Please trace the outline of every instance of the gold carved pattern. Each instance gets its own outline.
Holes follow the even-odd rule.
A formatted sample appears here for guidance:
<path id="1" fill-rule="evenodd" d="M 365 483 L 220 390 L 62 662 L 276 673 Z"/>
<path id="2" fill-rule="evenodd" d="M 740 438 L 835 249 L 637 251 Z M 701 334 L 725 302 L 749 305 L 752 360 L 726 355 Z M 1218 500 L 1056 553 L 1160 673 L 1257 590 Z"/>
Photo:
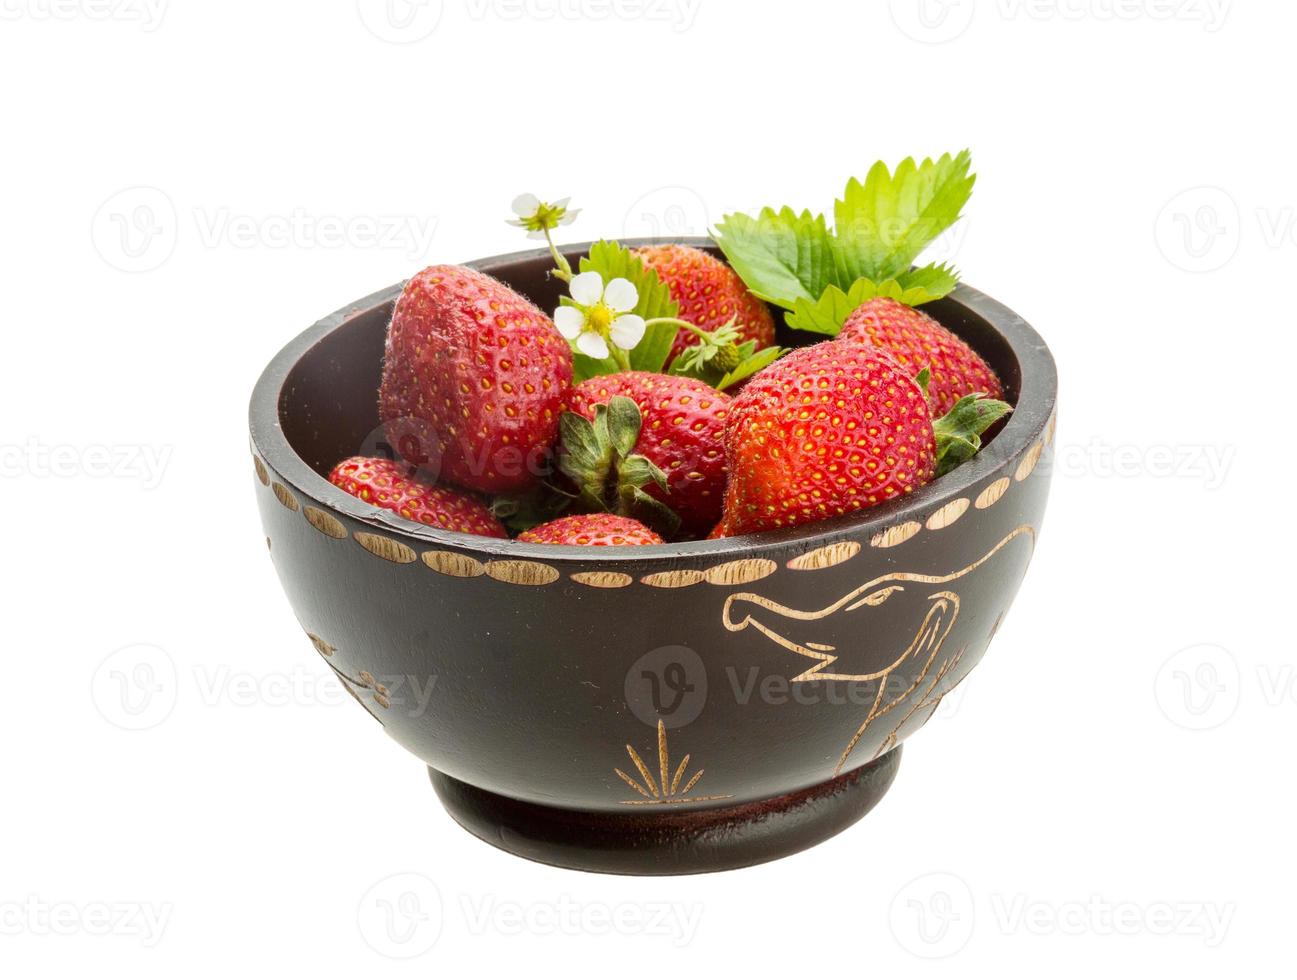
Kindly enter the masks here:
<path id="1" fill-rule="evenodd" d="M 641 780 L 635 779 L 620 768 L 614 768 L 614 773 L 626 784 L 638 793 L 640 798 L 619 801 L 626 805 L 669 805 L 730 799 L 729 795 L 689 796 L 690 792 L 702 778 L 704 770 L 700 769 L 685 779 L 691 756 L 687 753 L 673 770 L 670 762 L 665 725 L 659 718 L 657 729 L 658 766 L 656 780 L 654 774 L 633 746 L 626 744 L 626 750 Z"/>
<path id="2" fill-rule="evenodd" d="M 409 564 L 417 560 L 417 556 L 413 549 L 402 543 L 390 538 L 366 532 L 356 532 L 353 537 L 364 549 L 374 555 L 387 561 L 399 564 Z"/>
<path id="3" fill-rule="evenodd" d="M 902 725 L 920 708 L 934 706 L 952 685 L 937 694 L 937 689 L 963 657 L 963 650 L 941 662 L 939 656 L 960 612 L 960 596 L 952 589 L 939 589 L 926 596 L 929 606 L 912 641 L 889 665 L 869 673 L 845 673 L 828 670 L 840 659 L 836 647 L 826 644 L 796 641 L 785 636 L 750 612 L 738 619 L 734 607 L 742 602 L 786 620 L 809 622 L 825 620 L 840 612 L 850 612 L 865 606 L 880 606 L 909 585 L 942 586 L 953 583 L 979 568 L 1020 536 L 1028 539 L 1034 549 L 1035 529 L 1023 524 L 1004 537 L 987 554 L 956 572 L 940 575 L 895 571 L 875 578 L 822 609 L 807 611 L 793 609 L 754 593 L 735 593 L 728 597 L 721 612 L 724 627 L 734 633 L 751 627 L 791 652 L 813 661 L 812 665 L 792 678 L 793 683 L 814 680 L 835 680 L 853 682 L 877 682 L 877 691 L 869 712 L 841 754 L 834 773 L 840 773 L 852 752 L 873 723 L 910 699 L 929 677 L 932 681 L 920 696 L 917 705 L 905 715 L 886 741 L 893 743 Z M 919 669 L 915 680 L 899 695 L 888 698 L 892 676 L 906 667 Z"/>
<path id="4" fill-rule="evenodd" d="M 331 515 L 314 507 L 307 506 L 303 511 L 305 518 L 312 527 L 329 537 L 340 540 L 348 537 L 348 533 L 345 527 L 335 518 Z"/>
<path id="5" fill-rule="evenodd" d="M 789 560 L 786 567 L 793 570 L 804 571 L 817 570 L 835 566 L 853 558 L 861 551 L 862 547 L 858 541 L 842 541 L 821 547 Z"/>
<path id="6" fill-rule="evenodd" d="M 877 548 L 888 548 L 897 546 L 910 539 L 922 529 L 922 524 L 916 521 L 912 521 L 891 527 L 875 535 L 871 540 L 871 546 Z"/>

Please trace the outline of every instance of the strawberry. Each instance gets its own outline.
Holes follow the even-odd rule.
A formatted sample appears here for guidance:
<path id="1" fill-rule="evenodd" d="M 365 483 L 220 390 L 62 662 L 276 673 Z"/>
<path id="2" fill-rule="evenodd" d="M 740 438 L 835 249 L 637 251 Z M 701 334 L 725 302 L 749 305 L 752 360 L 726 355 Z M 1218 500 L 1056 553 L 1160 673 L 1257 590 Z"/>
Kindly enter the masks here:
<path id="1" fill-rule="evenodd" d="M 950 411 L 962 396 L 979 392 L 997 399 L 1002 397 L 1002 387 L 993 370 L 967 343 L 927 314 L 890 298 L 876 297 L 856 308 L 847 318 L 839 334 L 840 342 L 865 343 L 888 349 L 902 365 L 915 375 L 926 366 L 931 372 L 929 395 L 934 414 L 940 415 Z"/>
<path id="2" fill-rule="evenodd" d="M 768 347 L 775 343 L 775 324 L 766 305 L 750 293 L 738 275 L 725 263 L 698 249 L 686 245 L 667 244 L 640 247 L 634 251 L 669 289 L 672 297 L 679 306 L 679 318 L 705 331 L 715 331 L 733 321 L 740 341 L 756 341 L 756 350 Z M 689 347 L 698 345 L 698 337 L 682 328 L 677 334 L 667 364 Z"/>
<path id="3" fill-rule="evenodd" d="M 388 332 L 380 396 L 380 420 L 387 423 L 416 418 L 427 428 L 429 444 L 414 464 L 431 468 L 449 482 L 487 493 L 515 492 L 534 485 L 557 435 L 558 419 L 572 376 L 571 351 L 548 316 L 508 286 L 478 271 L 443 264 L 425 269 L 409 281 L 398 300 Z"/>
<path id="4" fill-rule="evenodd" d="M 589 546 L 631 546 L 663 544 L 663 539 L 639 521 L 626 517 L 605 513 L 574 515 L 560 518 L 522 533 L 517 540 L 532 543 Z"/>
<path id="5" fill-rule="evenodd" d="M 503 527 L 485 504 L 470 494 L 451 488 L 433 485 L 407 475 L 407 466 L 384 458 L 352 457 L 337 464 L 329 475 L 330 482 L 363 501 L 395 512 L 406 519 L 434 527 L 489 537 L 502 538 L 507 536 Z"/>
<path id="6" fill-rule="evenodd" d="M 594 377 L 573 387 L 566 398 L 566 410 L 594 421 L 597 406 L 620 396 L 630 399 L 640 411 L 641 427 L 631 449 L 665 473 L 665 489 L 651 482 L 644 492 L 672 509 L 681 520 L 682 529 L 687 536 L 701 535 L 714 525 L 721 514 L 726 474 L 722 437 L 731 397 L 696 379 L 637 371 Z"/>
<path id="7" fill-rule="evenodd" d="M 754 377 L 733 402 L 725 430 L 725 446 L 730 475 L 726 493 L 722 535 L 739 535 L 799 525 L 861 510 L 908 494 L 980 448 L 979 433 L 1010 409 L 1003 402 L 967 397 L 950 414 L 934 423 L 924 387 L 891 353 L 881 348 L 833 341 L 796 350 Z"/>

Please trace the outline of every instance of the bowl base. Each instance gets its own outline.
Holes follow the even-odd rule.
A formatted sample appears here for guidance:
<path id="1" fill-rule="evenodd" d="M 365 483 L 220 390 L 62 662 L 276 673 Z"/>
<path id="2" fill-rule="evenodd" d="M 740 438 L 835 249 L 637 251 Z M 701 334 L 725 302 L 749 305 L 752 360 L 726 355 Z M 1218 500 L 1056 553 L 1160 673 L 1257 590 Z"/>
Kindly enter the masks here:
<path id="1" fill-rule="evenodd" d="M 901 750 L 899 746 L 878 759 L 841 776 L 803 790 L 747 804 L 688 811 L 640 808 L 630 813 L 609 813 L 556 808 L 504 797 L 470 785 L 429 768 L 430 779 L 445 808 L 460 825 L 480 839 L 510 853 L 544 864 L 587 871 L 633 875 L 679 875 L 734 869 L 777 859 L 813 846 L 846 829 L 870 811 L 889 789 L 899 765 Z"/>

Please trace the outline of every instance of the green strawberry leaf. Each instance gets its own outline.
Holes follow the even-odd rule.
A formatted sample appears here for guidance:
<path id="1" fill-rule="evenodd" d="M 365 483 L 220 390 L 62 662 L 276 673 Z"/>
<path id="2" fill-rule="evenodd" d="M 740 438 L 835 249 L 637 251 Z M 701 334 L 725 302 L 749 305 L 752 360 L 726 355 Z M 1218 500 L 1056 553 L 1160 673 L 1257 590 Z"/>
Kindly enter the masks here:
<path id="1" fill-rule="evenodd" d="M 856 305 L 876 296 L 887 296 L 914 307 L 943 297 L 957 285 L 957 272 L 946 264 L 911 267 L 925 247 L 959 219 L 976 180 L 969 172 L 971 157 L 967 150 L 917 164 L 911 157 L 891 171 L 882 161 L 873 165 L 863 182 L 853 178 L 834 207 L 834 228 L 829 231 L 824 217 L 804 210 L 762 208 L 757 217 L 731 213 L 716 227 L 713 238 L 753 294 L 790 312 L 787 323 L 794 328 L 834 336 Z"/>
<path id="2" fill-rule="evenodd" d="M 943 475 L 973 456 L 980 450 L 982 444 L 980 436 L 994 423 L 1014 409 L 1003 401 L 988 398 L 981 394 L 973 394 L 962 397 L 948 414 L 934 421 L 933 427 L 936 438 L 937 460 L 936 476 Z"/>
<path id="3" fill-rule="evenodd" d="M 863 278 L 853 283 L 846 293 L 836 285 L 829 285 L 816 302 L 799 298 L 794 305 L 793 310 L 786 318 L 788 325 L 794 329 L 836 336 L 847 318 L 858 306 L 879 295 L 879 285 L 870 280 Z"/>
<path id="4" fill-rule="evenodd" d="M 588 255 L 580 258 L 579 272 L 597 271 L 602 276 L 605 284 L 616 278 L 625 278 L 635 285 L 639 296 L 634 312 L 647 320 L 676 317 L 680 308 L 672 297 L 668 286 L 660 281 L 656 271 L 647 265 L 627 247 L 616 241 L 601 240 L 592 246 Z M 657 323 L 649 326 L 642 340 L 628 355 L 632 369 L 660 373 L 665 366 L 678 329 L 670 324 Z M 612 358 L 594 359 L 573 349 L 574 380 L 578 382 L 597 376 L 617 373 L 620 369 Z"/>
<path id="5" fill-rule="evenodd" d="M 836 285 L 830 285 L 816 302 L 799 299 L 786 319 L 789 326 L 800 330 L 836 336 L 851 313 L 863 303 L 880 296 L 890 298 L 910 306 L 918 306 L 941 298 L 957 285 L 958 279 L 953 270 L 944 265 L 931 265 L 905 272 L 896 278 L 877 283 L 867 278 L 857 279 L 845 292 Z"/>
<path id="6" fill-rule="evenodd" d="M 908 270 L 898 275 L 894 281 L 901 287 L 902 295 L 899 300 L 911 306 L 915 306 L 934 301 L 947 295 L 958 285 L 959 279 L 958 272 L 952 267 L 944 263 L 928 265 Z"/>
<path id="7" fill-rule="evenodd" d="M 731 265 L 754 295 L 790 310 L 798 297 L 814 301 L 834 279 L 834 253 L 831 235 L 827 228 L 824 216 L 803 211 L 800 215 L 785 207 L 778 211 L 765 207 L 756 218 L 741 214 L 727 215 L 717 227 L 714 239 Z"/>
<path id="8" fill-rule="evenodd" d="M 510 531 L 517 534 L 549 522 L 562 515 L 574 501 L 576 497 L 546 483 L 542 483 L 532 490 L 520 496 L 497 497 L 491 503 L 491 510 L 498 520 Z"/>
<path id="9" fill-rule="evenodd" d="M 572 353 L 573 363 L 573 383 L 576 384 L 593 377 L 614 374 L 619 372 L 620 368 L 612 358 L 594 359 L 574 349 Z"/>
<path id="10" fill-rule="evenodd" d="M 629 491 L 625 508 L 633 516 L 654 530 L 665 540 L 669 540 L 677 534 L 682 522 L 678 514 L 671 508 L 636 486 Z"/>
<path id="11" fill-rule="evenodd" d="M 751 377 L 786 353 L 787 349 L 775 346 L 765 348 L 750 355 L 740 362 L 738 366 L 724 375 L 714 386 L 720 390 L 724 390 Z"/>
<path id="12" fill-rule="evenodd" d="M 908 157 L 891 172 L 881 160 L 872 167 L 863 184 L 853 177 L 847 184 L 842 198 L 834 203 L 834 254 L 838 283 L 868 278 L 878 281 L 899 277 L 931 242 L 960 218 L 962 209 L 970 197 L 976 176 L 969 174 L 971 155 L 966 149 L 952 158 L 948 153 L 935 162 L 928 158 L 918 164 Z"/>

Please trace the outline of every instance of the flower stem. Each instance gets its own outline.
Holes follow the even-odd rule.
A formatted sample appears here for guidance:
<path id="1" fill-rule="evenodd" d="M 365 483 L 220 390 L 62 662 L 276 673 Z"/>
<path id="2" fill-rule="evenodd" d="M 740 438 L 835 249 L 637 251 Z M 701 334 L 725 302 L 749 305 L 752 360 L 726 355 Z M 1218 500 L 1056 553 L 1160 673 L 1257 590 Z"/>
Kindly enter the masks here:
<path id="1" fill-rule="evenodd" d="M 553 275 L 564 282 L 570 283 L 573 277 L 571 267 L 568 261 L 557 249 L 550 234 L 550 229 L 544 228 L 544 235 L 550 251 L 556 265 Z"/>
<path id="2" fill-rule="evenodd" d="M 688 322 L 678 318 L 668 317 L 649 318 L 646 322 L 646 327 L 662 324 L 665 325 L 673 325 L 677 327 L 686 329 L 701 339 L 706 340 L 710 340 L 710 334 L 694 325 Z"/>

